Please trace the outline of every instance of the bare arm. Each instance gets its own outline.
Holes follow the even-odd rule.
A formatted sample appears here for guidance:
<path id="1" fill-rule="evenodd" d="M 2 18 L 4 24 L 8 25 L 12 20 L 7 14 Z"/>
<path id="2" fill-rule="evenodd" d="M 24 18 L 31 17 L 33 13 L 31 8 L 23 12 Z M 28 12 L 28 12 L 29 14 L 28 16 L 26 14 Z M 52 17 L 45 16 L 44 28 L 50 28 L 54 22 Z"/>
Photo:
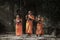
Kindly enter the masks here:
<path id="1" fill-rule="evenodd" d="M 30 18 L 34 20 L 35 19 L 33 15 L 29 15 L 29 19 Z"/>

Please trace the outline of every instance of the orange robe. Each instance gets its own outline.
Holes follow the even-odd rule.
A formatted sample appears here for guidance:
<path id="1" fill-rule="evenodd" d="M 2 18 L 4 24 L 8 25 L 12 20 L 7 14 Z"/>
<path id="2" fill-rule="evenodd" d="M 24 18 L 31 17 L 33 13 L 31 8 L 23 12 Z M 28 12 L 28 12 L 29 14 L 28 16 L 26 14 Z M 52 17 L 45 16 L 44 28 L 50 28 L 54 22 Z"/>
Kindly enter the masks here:
<path id="1" fill-rule="evenodd" d="M 22 22 L 19 22 L 23 19 L 17 18 L 16 19 L 16 36 L 21 36 L 22 34 Z"/>
<path id="2" fill-rule="evenodd" d="M 32 34 L 32 32 L 33 22 L 34 16 L 29 17 L 31 18 L 31 20 L 27 20 L 26 23 L 26 33 L 31 34 Z"/>
<path id="3" fill-rule="evenodd" d="M 32 34 L 32 27 L 33 25 L 31 20 L 27 20 L 26 25 L 26 33 L 28 33 Z"/>
<path id="4" fill-rule="evenodd" d="M 38 23 L 37 24 L 36 34 L 39 35 L 43 35 L 44 34 L 43 25 L 44 24 Z"/>

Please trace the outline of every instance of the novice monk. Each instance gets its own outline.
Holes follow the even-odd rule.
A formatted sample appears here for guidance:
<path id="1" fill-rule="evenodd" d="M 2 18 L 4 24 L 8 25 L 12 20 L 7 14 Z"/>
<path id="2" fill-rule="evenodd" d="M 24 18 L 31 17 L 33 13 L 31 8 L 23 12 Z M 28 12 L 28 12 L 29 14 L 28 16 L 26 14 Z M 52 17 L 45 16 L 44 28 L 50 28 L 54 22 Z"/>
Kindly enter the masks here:
<path id="1" fill-rule="evenodd" d="M 32 33 L 33 22 L 34 18 L 34 16 L 33 16 L 31 11 L 28 11 L 28 15 L 26 15 L 26 20 L 27 18 L 26 25 L 26 32 L 30 37 Z"/>
<path id="2" fill-rule="evenodd" d="M 22 34 L 22 18 L 18 15 L 16 15 L 16 36 L 21 36 Z"/>
<path id="3" fill-rule="evenodd" d="M 37 19 L 37 24 L 36 35 L 39 36 L 40 36 L 44 34 L 43 25 L 41 21 L 41 19 L 40 15 Z"/>

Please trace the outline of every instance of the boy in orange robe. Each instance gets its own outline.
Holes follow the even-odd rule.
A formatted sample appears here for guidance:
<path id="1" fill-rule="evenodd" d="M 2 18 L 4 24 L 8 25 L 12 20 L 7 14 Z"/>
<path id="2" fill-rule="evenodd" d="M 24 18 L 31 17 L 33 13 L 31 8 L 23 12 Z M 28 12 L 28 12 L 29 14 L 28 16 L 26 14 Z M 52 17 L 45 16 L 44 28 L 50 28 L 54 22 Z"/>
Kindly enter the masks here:
<path id="1" fill-rule="evenodd" d="M 39 36 L 43 35 L 44 34 L 43 25 L 40 15 L 37 19 L 37 24 L 36 35 Z"/>
<path id="2" fill-rule="evenodd" d="M 28 11 L 28 15 L 26 15 L 26 20 L 27 18 L 26 25 L 26 32 L 30 37 L 32 33 L 33 22 L 34 18 L 34 16 L 33 16 L 31 11 Z"/>
<path id="3" fill-rule="evenodd" d="M 22 34 L 22 18 L 18 15 L 16 15 L 16 36 L 21 36 Z"/>

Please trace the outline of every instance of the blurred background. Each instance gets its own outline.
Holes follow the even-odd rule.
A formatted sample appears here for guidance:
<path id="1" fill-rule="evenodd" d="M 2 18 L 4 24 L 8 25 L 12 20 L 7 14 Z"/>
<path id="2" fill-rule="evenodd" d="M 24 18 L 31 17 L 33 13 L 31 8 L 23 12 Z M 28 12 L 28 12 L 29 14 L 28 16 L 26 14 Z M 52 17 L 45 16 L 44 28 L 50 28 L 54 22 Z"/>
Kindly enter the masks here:
<path id="1" fill-rule="evenodd" d="M 44 27 L 45 33 L 46 34 L 59 36 L 60 34 L 60 8 L 59 10 L 60 6 L 60 2 L 57 0 L 0 0 L 0 34 L 14 33 L 15 31 L 15 25 L 14 20 L 17 13 L 16 10 L 19 9 L 20 9 L 20 11 L 22 14 L 24 20 L 22 21 L 24 21 L 23 24 L 23 32 L 25 35 L 25 18 L 24 18 L 27 13 L 28 10 L 32 10 L 34 15 L 35 16 L 39 15 L 44 16 L 48 18 L 48 24 Z M 35 28 L 35 24 L 34 27 Z M 35 30 L 36 29 L 34 29 L 34 30 Z M 34 33 L 34 32 L 33 31 L 33 33 Z"/>

